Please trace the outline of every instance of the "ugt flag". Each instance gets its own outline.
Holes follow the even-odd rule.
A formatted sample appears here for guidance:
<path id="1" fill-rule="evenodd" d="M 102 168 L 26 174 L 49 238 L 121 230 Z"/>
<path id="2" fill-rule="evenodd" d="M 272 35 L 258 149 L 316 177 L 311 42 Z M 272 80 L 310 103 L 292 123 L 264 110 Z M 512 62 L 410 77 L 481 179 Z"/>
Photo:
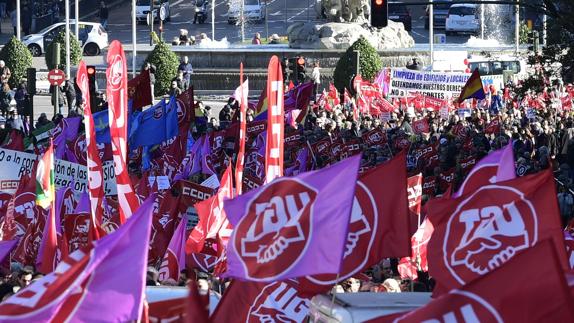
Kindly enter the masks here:
<path id="1" fill-rule="evenodd" d="M 374 319 L 368 322 L 484 322 L 572 322 L 574 318 L 574 308 L 564 273 L 561 269 L 559 258 L 553 245 L 549 240 L 544 240 L 534 247 L 516 256 L 503 266 L 484 276 L 462 287 L 431 301 L 427 305 L 400 317 L 385 317 Z"/>
<path id="2" fill-rule="evenodd" d="M 435 295 L 467 284 L 502 266 L 512 258 L 537 244 L 544 239 L 553 239 L 564 269 L 568 269 L 563 238 L 562 227 L 556 196 L 554 180 L 551 170 L 546 170 L 537 174 L 483 186 L 476 190 L 455 199 L 435 199 L 427 204 L 428 218 L 435 228 L 428 245 L 429 272 L 437 282 L 437 286 L 433 291 Z"/>
<path id="3" fill-rule="evenodd" d="M 232 200 L 224 201 L 224 208 L 228 218 L 235 229 L 227 246 L 228 270 L 225 276 L 263 282 L 276 281 L 309 275 L 329 273 L 335 274 L 340 271 L 354 196 L 358 170 L 361 156 L 357 155 L 322 170 L 304 173 L 296 177 L 275 179 L 273 182 L 244 194 Z"/>
<path id="4" fill-rule="evenodd" d="M 178 121 L 177 102 L 175 97 L 171 97 L 168 104 L 163 99 L 156 105 L 146 110 L 138 115 L 135 129 L 130 130 L 130 144 L 132 149 L 138 147 L 159 144 L 178 135 L 179 128 Z"/>
<path id="5" fill-rule="evenodd" d="M 72 253 L 58 265 L 54 272 L 38 280 L 0 304 L 0 322 L 125 322 L 139 319 L 142 312 L 148 254 L 148 249 L 153 206 L 156 197 L 153 193 L 138 209 L 129 220 L 113 233 L 94 242 L 93 249 L 79 249 Z"/>

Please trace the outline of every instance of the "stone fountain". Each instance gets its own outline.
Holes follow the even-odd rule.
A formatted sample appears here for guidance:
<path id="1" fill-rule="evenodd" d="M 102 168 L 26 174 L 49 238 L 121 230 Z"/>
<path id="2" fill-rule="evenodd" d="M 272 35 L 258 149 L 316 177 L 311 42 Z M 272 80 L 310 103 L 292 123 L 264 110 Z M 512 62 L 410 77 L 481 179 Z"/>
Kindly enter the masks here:
<path id="1" fill-rule="evenodd" d="M 329 22 L 322 24 L 317 24 L 313 22 L 297 22 L 287 28 L 290 48 L 307 49 L 348 49 L 361 35 L 365 38 L 378 50 L 414 47 L 414 40 L 404 28 L 403 24 L 389 20 L 387 27 L 379 29 L 369 26 L 370 1 L 366 0 L 321 0 L 317 5 L 316 10 L 318 14 L 325 16 Z"/>

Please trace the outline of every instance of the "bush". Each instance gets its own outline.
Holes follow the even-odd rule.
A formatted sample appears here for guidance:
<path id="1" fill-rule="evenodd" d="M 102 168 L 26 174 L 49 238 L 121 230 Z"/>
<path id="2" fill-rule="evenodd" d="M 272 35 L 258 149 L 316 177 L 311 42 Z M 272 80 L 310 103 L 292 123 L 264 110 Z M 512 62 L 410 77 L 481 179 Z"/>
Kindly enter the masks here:
<path id="1" fill-rule="evenodd" d="M 65 70 L 66 66 L 65 64 L 66 62 L 65 31 L 61 31 L 55 38 L 46 48 L 45 56 L 46 64 L 50 70 L 57 68 Z M 70 62 L 71 66 L 75 66 L 79 64 L 79 63 L 82 58 L 82 49 L 78 41 L 75 37 L 73 33 L 70 33 Z M 55 43 L 60 43 L 60 63 L 57 67 L 53 63 L 53 47 Z"/>
<path id="2" fill-rule="evenodd" d="M 371 46 L 367 40 L 363 37 L 360 37 L 338 60 L 334 73 L 334 84 L 340 93 L 343 93 L 344 88 L 348 88 L 351 79 L 354 75 L 354 50 L 359 50 L 359 68 L 362 79 L 372 81 L 373 79 L 382 68 L 382 61 L 375 48 Z M 353 89 L 348 89 L 353 93 Z"/>
<path id="3" fill-rule="evenodd" d="M 12 74 L 9 83 L 10 87 L 13 88 L 17 87 L 21 80 L 26 77 L 26 69 L 32 67 L 32 55 L 26 46 L 20 41 L 16 37 L 12 37 L 6 45 L 2 49 L 0 52 L 0 59 L 4 61 L 6 65 L 10 70 Z"/>
<path id="4" fill-rule="evenodd" d="M 144 65 L 149 62 L 156 67 L 155 76 L 155 89 L 154 91 L 156 96 L 161 96 L 168 93 L 170 88 L 171 80 L 177 76 L 177 71 L 179 64 L 179 57 L 171 50 L 170 46 L 163 41 L 159 41 L 145 60 Z"/>

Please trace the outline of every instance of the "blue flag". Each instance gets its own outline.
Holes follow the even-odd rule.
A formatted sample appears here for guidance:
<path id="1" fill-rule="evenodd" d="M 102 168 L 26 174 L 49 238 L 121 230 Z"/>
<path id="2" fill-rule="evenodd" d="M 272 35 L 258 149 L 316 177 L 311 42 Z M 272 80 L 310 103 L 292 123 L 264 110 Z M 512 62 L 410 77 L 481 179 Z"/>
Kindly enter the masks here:
<path id="1" fill-rule="evenodd" d="M 96 136 L 96 142 L 102 144 L 111 144 L 111 137 L 109 127 L 109 115 L 107 107 L 107 104 L 105 104 L 103 110 L 92 114 L 94 121 L 95 130 Z M 128 124 L 128 138 L 132 133 L 129 131 L 133 131 L 131 128 L 134 121 L 134 116 L 131 112 L 132 100 L 128 100 L 128 117 L 129 115 Z"/>
<path id="2" fill-rule="evenodd" d="M 172 97 L 167 104 L 164 99 L 156 105 L 138 114 L 133 126 L 132 131 L 130 131 L 130 143 L 131 149 L 138 147 L 159 144 L 178 135 L 179 131 L 176 98 Z"/>

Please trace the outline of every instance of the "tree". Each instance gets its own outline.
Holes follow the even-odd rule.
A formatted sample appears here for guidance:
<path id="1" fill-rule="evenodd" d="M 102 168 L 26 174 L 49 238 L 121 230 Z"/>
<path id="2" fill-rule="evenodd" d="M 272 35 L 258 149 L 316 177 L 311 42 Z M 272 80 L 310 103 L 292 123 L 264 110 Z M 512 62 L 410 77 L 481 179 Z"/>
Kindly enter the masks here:
<path id="1" fill-rule="evenodd" d="M 354 51 L 359 50 L 359 73 L 364 80 L 372 80 L 382 68 L 382 61 L 375 48 L 371 46 L 369 42 L 362 36 L 357 41 L 356 40 L 339 59 L 334 72 L 334 84 L 340 93 L 343 93 L 344 88 L 349 88 L 350 79 L 355 75 L 355 67 L 354 63 L 355 57 Z M 353 89 L 348 89 L 352 92 L 353 92 Z"/>
<path id="2" fill-rule="evenodd" d="M 171 50 L 170 46 L 163 41 L 159 41 L 155 46 L 146 59 L 144 65 L 148 62 L 155 66 L 155 89 L 154 91 L 156 96 L 167 94 L 170 88 L 171 80 L 177 76 L 177 71 L 179 64 L 178 56 Z"/>
<path id="3" fill-rule="evenodd" d="M 57 68 L 64 70 L 66 67 L 65 63 L 66 63 L 65 31 L 61 31 L 55 38 L 46 48 L 45 56 L 46 64 L 50 70 Z M 78 41 L 73 34 L 70 34 L 70 62 L 71 66 L 75 66 L 79 63 L 82 58 L 82 49 Z M 60 43 L 60 63 L 57 67 L 53 61 L 53 47 L 56 43 Z"/>
<path id="4" fill-rule="evenodd" d="M 15 88 L 20 83 L 22 79 L 26 77 L 26 69 L 32 67 L 32 55 L 26 46 L 20 41 L 16 37 L 12 37 L 6 45 L 2 49 L 0 52 L 0 59 L 4 61 L 6 65 L 10 70 L 12 74 L 9 82 L 10 88 Z"/>

